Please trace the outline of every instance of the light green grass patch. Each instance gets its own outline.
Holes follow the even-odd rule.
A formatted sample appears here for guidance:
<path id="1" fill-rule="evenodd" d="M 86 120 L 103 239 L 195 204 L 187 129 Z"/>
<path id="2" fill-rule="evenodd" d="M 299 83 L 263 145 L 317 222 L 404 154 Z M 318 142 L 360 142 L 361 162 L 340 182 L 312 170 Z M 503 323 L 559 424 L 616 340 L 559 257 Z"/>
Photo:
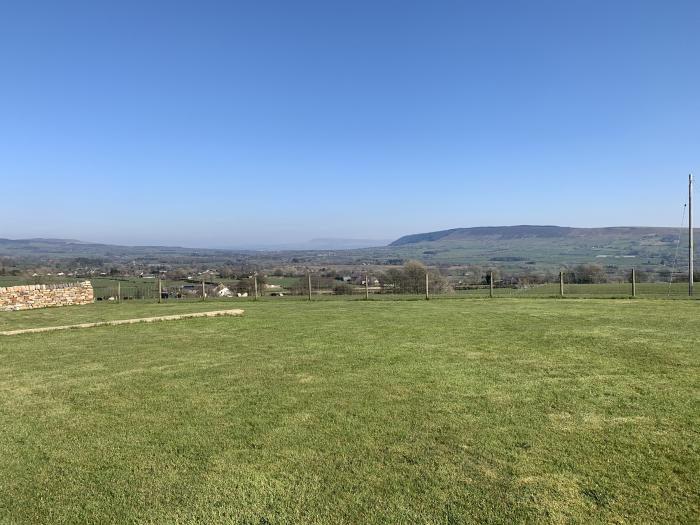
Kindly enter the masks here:
<path id="1" fill-rule="evenodd" d="M 558 522 L 691 522 L 697 519 L 700 502 L 697 474 L 700 470 L 698 318 L 700 304 L 694 301 L 504 300 L 450 301 L 247 301 L 245 317 L 201 319 L 19 336 L 0 340 L 0 521 L 22 523 L 51 522 L 363 523 Z M 214 303 L 97 305 L 1 314 L 2 326 L 76 323 L 79 318 L 124 318 L 211 309 Z"/>

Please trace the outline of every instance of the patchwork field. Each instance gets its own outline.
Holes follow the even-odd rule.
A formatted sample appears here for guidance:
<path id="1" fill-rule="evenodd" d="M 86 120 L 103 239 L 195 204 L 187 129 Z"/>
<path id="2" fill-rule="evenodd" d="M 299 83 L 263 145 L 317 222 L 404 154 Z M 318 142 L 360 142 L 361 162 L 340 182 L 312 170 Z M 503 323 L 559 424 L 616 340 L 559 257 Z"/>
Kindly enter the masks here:
<path id="1" fill-rule="evenodd" d="M 247 310 L 242 318 L 210 318 L 0 337 L 0 523 L 120 522 L 191 523 L 330 523 L 697 522 L 700 511 L 700 301 L 532 299 L 401 301 L 330 300 L 309 302 L 271 299 L 235 303 Z M 232 302 L 141 303 L 134 301 L 0 314 L 0 330 L 231 308 Z"/>

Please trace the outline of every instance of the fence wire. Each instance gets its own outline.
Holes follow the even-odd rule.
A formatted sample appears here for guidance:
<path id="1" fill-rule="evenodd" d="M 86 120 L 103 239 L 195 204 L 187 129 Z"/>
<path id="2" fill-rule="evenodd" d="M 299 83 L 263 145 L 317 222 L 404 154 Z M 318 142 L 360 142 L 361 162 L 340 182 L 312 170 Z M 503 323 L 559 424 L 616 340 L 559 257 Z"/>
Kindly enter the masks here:
<path id="1" fill-rule="evenodd" d="M 678 299 L 689 298 L 687 282 L 675 282 L 670 285 L 666 282 L 641 282 L 634 285 L 630 282 L 584 283 L 572 283 L 565 277 L 563 287 L 559 281 L 533 284 L 501 281 L 494 279 L 493 286 L 489 282 L 467 283 L 456 280 L 444 279 L 440 282 L 429 277 L 427 293 L 424 279 L 402 284 L 370 275 L 366 279 L 348 280 L 329 279 L 318 275 L 279 278 L 280 285 L 272 279 L 258 283 L 257 298 L 279 299 L 297 297 L 317 299 L 335 297 L 353 299 L 451 298 L 582 298 L 623 298 Z M 249 287 L 242 287 L 237 280 L 212 280 L 204 282 L 158 281 L 127 279 L 102 279 L 92 282 L 96 301 L 184 301 L 220 299 L 238 300 L 255 298 L 255 291 Z M 309 280 L 312 286 L 309 294 Z"/>

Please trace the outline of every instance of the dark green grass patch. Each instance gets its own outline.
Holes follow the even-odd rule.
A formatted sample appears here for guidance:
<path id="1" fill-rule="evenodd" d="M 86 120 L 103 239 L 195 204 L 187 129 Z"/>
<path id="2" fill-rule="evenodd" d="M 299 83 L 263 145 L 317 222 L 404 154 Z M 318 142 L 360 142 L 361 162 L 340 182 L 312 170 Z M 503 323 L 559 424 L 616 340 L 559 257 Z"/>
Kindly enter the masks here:
<path id="1" fill-rule="evenodd" d="M 694 522 L 699 512 L 699 304 L 695 302 L 516 299 L 491 301 L 262 301 L 245 303 L 245 317 L 198 319 L 0 338 L 0 522 L 333 523 Z M 146 312 L 158 315 L 194 307 L 211 310 L 212 303 L 180 305 L 100 305 L 1 315 L 3 324 L 77 323 L 76 312 L 92 312 L 102 316 L 136 317 Z"/>

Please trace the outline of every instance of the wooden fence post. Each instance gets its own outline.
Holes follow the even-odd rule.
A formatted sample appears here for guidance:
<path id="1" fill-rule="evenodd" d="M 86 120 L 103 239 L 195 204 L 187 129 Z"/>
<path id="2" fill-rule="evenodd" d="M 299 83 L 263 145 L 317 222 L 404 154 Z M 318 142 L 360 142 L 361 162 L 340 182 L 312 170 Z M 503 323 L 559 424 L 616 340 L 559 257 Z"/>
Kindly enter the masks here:
<path id="1" fill-rule="evenodd" d="M 635 268 L 632 268 L 631 276 L 632 286 L 632 298 L 636 297 L 636 275 Z"/>
<path id="2" fill-rule="evenodd" d="M 311 281 L 311 277 L 310 272 L 307 273 L 308 281 L 308 300 L 310 301 L 312 300 Z"/>
<path id="3" fill-rule="evenodd" d="M 425 299 L 428 300 L 429 300 L 429 276 L 428 271 L 426 268 L 425 277 Z"/>
<path id="4" fill-rule="evenodd" d="M 161 303 L 162 295 L 162 282 L 160 278 L 158 280 L 158 303 Z"/>
<path id="5" fill-rule="evenodd" d="M 489 282 L 489 297 L 492 298 L 494 297 L 494 292 L 493 275 L 493 271 L 490 271 Z"/>
<path id="6" fill-rule="evenodd" d="M 254 276 L 254 300 L 257 300 L 258 296 L 258 291 L 257 276 L 257 272 L 255 272 L 253 278 Z"/>
<path id="7" fill-rule="evenodd" d="M 202 299 L 203 301 L 206 300 L 206 292 L 205 285 L 205 281 L 203 278 L 202 283 Z"/>
<path id="8" fill-rule="evenodd" d="M 365 281 L 365 300 L 368 300 L 369 298 L 369 290 L 368 279 L 368 275 L 366 272 Z"/>
<path id="9" fill-rule="evenodd" d="M 562 271 L 560 271 L 560 297 L 564 297 L 564 272 Z"/>
<path id="10" fill-rule="evenodd" d="M 121 302 L 121 284 L 118 280 L 117 287 L 117 302 Z"/>

